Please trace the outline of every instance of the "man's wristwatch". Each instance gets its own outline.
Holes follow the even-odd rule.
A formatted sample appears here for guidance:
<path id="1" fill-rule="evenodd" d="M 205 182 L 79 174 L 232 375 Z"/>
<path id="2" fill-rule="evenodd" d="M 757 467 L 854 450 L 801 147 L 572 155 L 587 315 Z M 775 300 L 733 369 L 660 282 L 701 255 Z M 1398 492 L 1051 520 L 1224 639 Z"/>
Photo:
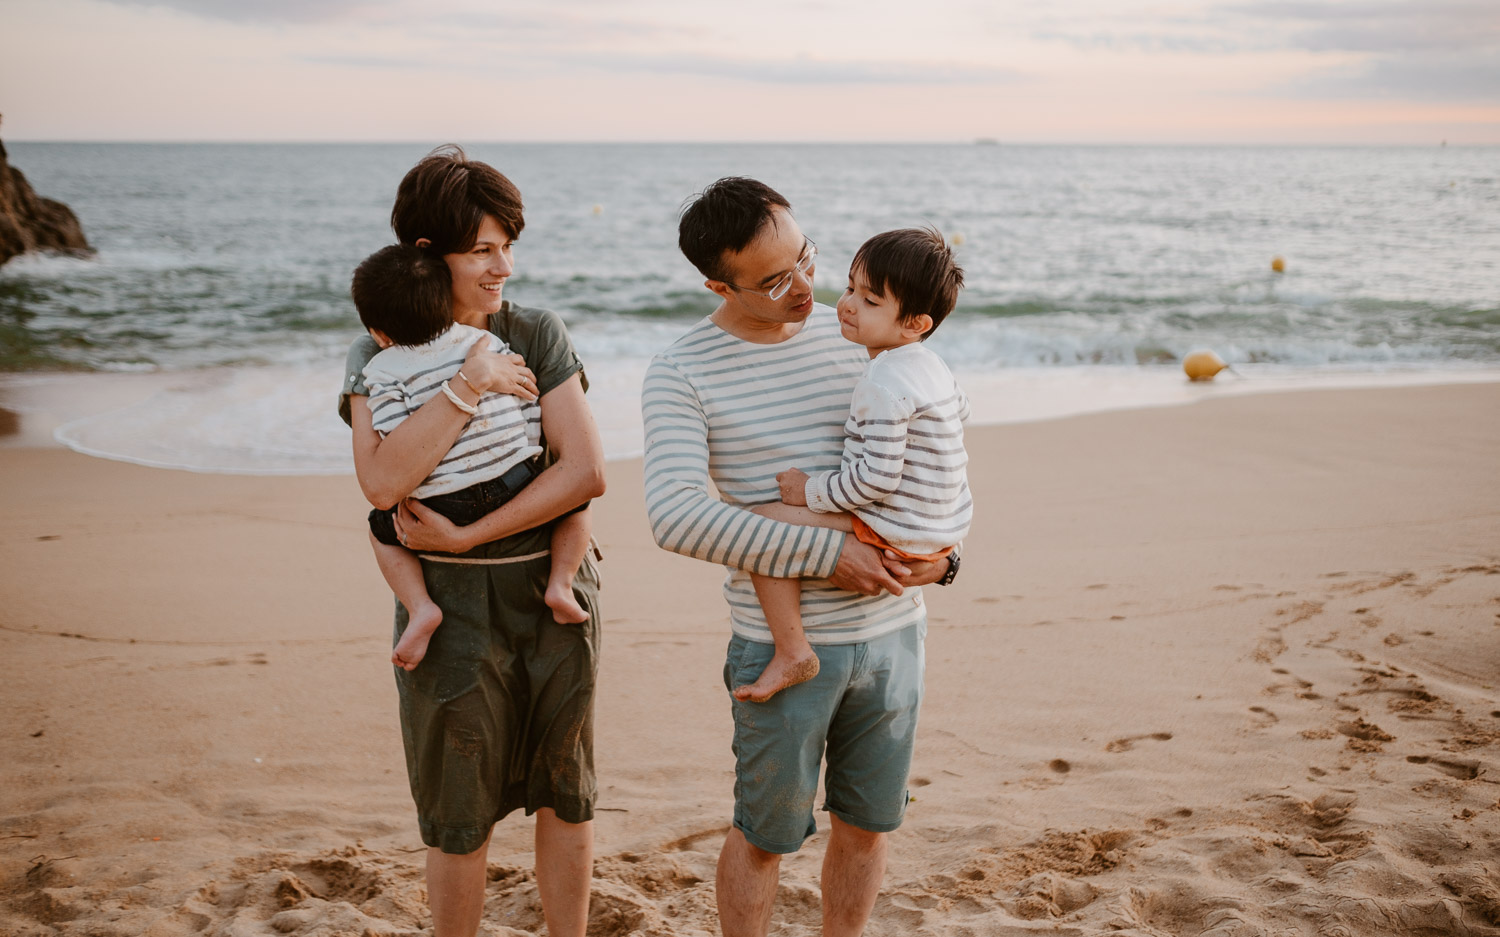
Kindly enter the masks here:
<path id="1" fill-rule="evenodd" d="M 936 583 L 936 585 L 943 586 L 948 586 L 955 580 L 960 568 L 961 560 L 959 554 L 955 552 L 950 552 L 947 556 L 948 566 L 945 573 Z"/>

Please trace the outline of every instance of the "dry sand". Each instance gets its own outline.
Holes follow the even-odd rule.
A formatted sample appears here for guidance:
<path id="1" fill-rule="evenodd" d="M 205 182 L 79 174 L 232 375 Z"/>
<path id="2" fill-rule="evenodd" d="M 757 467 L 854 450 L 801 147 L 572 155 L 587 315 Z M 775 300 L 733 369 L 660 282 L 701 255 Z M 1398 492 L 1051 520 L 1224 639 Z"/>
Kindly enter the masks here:
<path id="1" fill-rule="evenodd" d="M 907 824 L 893 836 L 891 865 L 870 934 L 1383 935 L 1500 934 L 1500 384 L 1270 395 L 971 431 L 978 518 L 957 585 L 929 591 L 928 685 Z M 47 449 L 4 449 L 0 648 L 6 663 L 0 738 L 0 933 L 22 935 L 372 935 L 420 933 L 426 924 L 420 850 L 403 771 L 388 654 L 389 602 L 364 542 L 361 499 L 351 478 L 243 478 L 151 470 Z M 714 935 L 712 868 L 732 795 L 728 707 L 719 676 L 727 629 L 716 569 L 656 550 L 644 525 L 638 461 L 612 465 L 610 494 L 598 504 L 608 614 L 598 731 L 600 798 L 593 934 Z M 503 822 L 492 844 L 486 934 L 541 932 L 526 820 Z M 785 862 L 773 934 L 816 934 L 823 832 Z"/>

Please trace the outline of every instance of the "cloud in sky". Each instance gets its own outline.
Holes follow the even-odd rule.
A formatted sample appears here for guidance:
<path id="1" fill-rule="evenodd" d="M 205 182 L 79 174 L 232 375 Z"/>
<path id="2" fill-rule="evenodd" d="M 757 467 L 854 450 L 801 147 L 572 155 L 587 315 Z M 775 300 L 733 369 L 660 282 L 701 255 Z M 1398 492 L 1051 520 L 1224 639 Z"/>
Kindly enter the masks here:
<path id="1" fill-rule="evenodd" d="M 780 139 L 970 139 L 1122 142 L 1387 139 L 1380 127 L 1401 127 L 1400 134 L 1463 139 L 1466 132 L 1421 132 L 1430 123 L 1473 128 L 1500 143 L 1500 22 L 1487 11 L 1499 0 L 1163 0 L 1126 6 L 1115 0 L 921 0 L 759 0 L 755 5 L 691 0 L 396 0 L 0 0 L 0 80 L 8 132 L 16 139 L 754 139 L 759 124 L 747 115 L 773 114 Z"/>
<path id="2" fill-rule="evenodd" d="M 107 0 L 122 7 L 168 9 L 210 19 L 216 19 L 239 23 L 306 23 L 335 21 L 356 13 L 385 5 L 384 0 Z"/>
<path id="3" fill-rule="evenodd" d="M 1360 0 L 1356 2 L 1318 3 L 1302 1 L 1239 5 L 1231 10 L 1240 16 L 1266 24 L 1281 24 L 1289 31 L 1288 44 L 1312 51 L 1344 51 L 1386 53 L 1449 51 L 1457 52 L 1493 49 L 1500 44 L 1500 10 L 1492 0 Z"/>
<path id="4" fill-rule="evenodd" d="M 663 76 L 693 76 L 778 85 L 901 85 L 906 86 L 985 85 L 1023 81 L 1027 77 L 1019 71 L 996 67 L 977 67 L 943 63 L 895 63 L 882 65 L 799 56 L 792 58 L 744 58 L 689 56 L 562 55 L 526 53 L 518 58 L 539 69 L 581 70 L 610 74 L 646 73 Z M 360 68 L 422 70 L 442 64 L 453 68 L 457 63 L 451 58 L 365 56 L 313 54 L 302 58 L 307 63 Z"/>
<path id="5" fill-rule="evenodd" d="M 1143 25 L 1139 17 L 1120 15 L 1092 21 L 1050 15 L 1032 30 L 1033 37 L 1085 50 L 1170 55 L 1267 55 L 1286 52 L 1305 53 L 1312 58 L 1297 76 L 1272 78 L 1259 89 L 1270 94 L 1307 98 L 1485 102 L 1500 103 L 1500 8 L 1493 0 L 1284 0 L 1280 2 L 1211 4 L 1176 11 Z"/>

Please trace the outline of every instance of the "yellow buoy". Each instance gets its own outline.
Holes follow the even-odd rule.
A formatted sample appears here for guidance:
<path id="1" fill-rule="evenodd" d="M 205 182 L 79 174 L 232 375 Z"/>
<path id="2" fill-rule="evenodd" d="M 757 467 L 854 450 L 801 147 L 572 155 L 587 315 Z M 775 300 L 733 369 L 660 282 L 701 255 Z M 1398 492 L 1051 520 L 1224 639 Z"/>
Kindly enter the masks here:
<path id="1" fill-rule="evenodd" d="M 1285 260 L 1280 256 L 1274 256 L 1271 262 L 1271 269 L 1275 272 L 1280 273 L 1284 273 L 1285 269 Z"/>
<path id="2" fill-rule="evenodd" d="M 1189 354 L 1183 360 L 1183 370 L 1191 381 L 1211 381 L 1221 371 L 1229 366 L 1216 354 L 1209 350 L 1200 350 Z"/>
<path id="3" fill-rule="evenodd" d="M 964 234 L 955 232 L 950 236 L 949 241 L 951 245 L 955 247 L 960 246 L 965 242 Z"/>
<path id="4" fill-rule="evenodd" d="M 603 205 L 595 203 L 592 207 L 592 213 L 595 215 L 601 215 L 603 211 Z"/>

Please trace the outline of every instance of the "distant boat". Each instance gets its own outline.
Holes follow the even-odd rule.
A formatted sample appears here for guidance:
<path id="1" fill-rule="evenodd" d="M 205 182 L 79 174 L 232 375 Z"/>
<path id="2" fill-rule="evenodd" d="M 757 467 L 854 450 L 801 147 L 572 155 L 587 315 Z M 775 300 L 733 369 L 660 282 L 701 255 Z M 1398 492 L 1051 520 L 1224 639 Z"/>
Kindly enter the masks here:
<path id="1" fill-rule="evenodd" d="M 974 144 L 982 146 L 994 146 L 999 144 L 999 142 L 996 138 L 986 137 L 974 138 Z"/>

